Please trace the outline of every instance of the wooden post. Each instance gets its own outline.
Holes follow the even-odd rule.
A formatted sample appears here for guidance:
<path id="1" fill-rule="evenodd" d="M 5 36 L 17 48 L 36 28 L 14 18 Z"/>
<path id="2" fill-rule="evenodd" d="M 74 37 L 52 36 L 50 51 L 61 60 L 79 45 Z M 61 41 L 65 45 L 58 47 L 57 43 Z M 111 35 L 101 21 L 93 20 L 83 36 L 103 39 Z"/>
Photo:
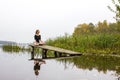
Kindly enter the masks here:
<path id="1" fill-rule="evenodd" d="M 32 59 L 34 59 L 34 46 L 32 46 L 31 58 Z"/>
<path id="2" fill-rule="evenodd" d="M 59 53 L 59 57 L 62 57 L 62 53 Z"/>
<path id="3" fill-rule="evenodd" d="M 47 49 L 42 49 L 42 58 L 47 58 L 47 54 L 45 53 L 47 53 Z"/>
<path id="4" fill-rule="evenodd" d="M 31 52 L 31 59 L 34 59 L 34 53 Z"/>
<path id="5" fill-rule="evenodd" d="M 57 52 L 55 50 L 54 53 L 55 57 L 58 57 Z"/>
<path id="6" fill-rule="evenodd" d="M 32 52 L 30 53 L 34 54 L 34 46 L 32 46 Z"/>

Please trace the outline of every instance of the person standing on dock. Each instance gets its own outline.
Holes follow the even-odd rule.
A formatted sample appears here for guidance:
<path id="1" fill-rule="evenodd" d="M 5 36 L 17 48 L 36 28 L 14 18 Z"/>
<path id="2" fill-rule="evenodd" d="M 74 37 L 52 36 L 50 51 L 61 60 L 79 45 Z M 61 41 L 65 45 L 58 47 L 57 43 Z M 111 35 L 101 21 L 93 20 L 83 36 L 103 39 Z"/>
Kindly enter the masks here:
<path id="1" fill-rule="evenodd" d="M 34 45 L 41 45 L 45 44 L 41 39 L 40 30 L 38 28 L 35 32 L 34 38 L 35 40 Z"/>

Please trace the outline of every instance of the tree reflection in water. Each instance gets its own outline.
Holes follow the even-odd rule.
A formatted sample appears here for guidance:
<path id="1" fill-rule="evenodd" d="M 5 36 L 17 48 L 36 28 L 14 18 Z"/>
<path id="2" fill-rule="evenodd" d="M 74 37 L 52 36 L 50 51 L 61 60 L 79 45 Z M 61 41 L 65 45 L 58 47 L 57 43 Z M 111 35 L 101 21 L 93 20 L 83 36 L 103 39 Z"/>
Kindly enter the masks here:
<path id="1" fill-rule="evenodd" d="M 88 69 L 90 70 L 97 69 L 100 73 L 101 71 L 105 73 L 109 70 L 111 71 L 115 71 L 117 73 L 114 75 L 120 76 L 120 57 L 107 56 L 103 56 L 91 55 L 93 56 L 89 55 L 83 55 L 79 57 L 74 57 L 69 59 L 65 59 L 57 60 L 65 64 L 67 63 L 71 63 L 74 64 L 77 68 L 84 69 Z"/>
<path id="2" fill-rule="evenodd" d="M 67 64 L 70 63 L 71 63 L 75 66 L 80 69 L 87 69 L 91 70 L 95 69 L 99 71 L 100 73 L 101 71 L 105 73 L 108 71 L 115 71 L 116 73 L 115 75 L 119 77 L 120 75 L 120 57 L 110 56 L 109 55 L 105 56 L 91 55 L 83 55 L 79 57 L 67 58 L 61 59 L 57 59 L 58 62 L 60 62 L 64 63 L 65 69 L 67 68 Z M 31 60 L 34 60 L 34 69 L 35 75 L 39 75 L 39 72 L 41 64 L 45 64 L 45 61 L 37 59 L 34 58 L 38 55 L 39 56 L 41 56 L 41 54 L 35 53 L 31 53 Z M 14 51 L 3 49 L 3 51 L 13 52 Z M 17 52 L 18 51 L 14 52 L 17 53 Z M 8 49 L 10 49 L 9 47 Z"/>

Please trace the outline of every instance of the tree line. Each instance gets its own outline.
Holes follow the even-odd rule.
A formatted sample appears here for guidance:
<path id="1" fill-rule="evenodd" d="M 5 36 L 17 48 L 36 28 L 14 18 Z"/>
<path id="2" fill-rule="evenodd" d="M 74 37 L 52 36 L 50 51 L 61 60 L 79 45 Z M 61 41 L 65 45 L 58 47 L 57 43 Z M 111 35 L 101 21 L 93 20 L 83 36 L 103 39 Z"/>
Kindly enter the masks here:
<path id="1" fill-rule="evenodd" d="M 93 34 L 106 33 L 112 33 L 110 34 L 114 33 L 118 33 L 119 35 L 120 31 L 120 23 L 119 22 L 115 23 L 117 22 L 113 23 L 109 23 L 105 20 L 102 22 L 99 21 L 95 26 L 93 23 L 86 24 L 88 23 L 79 24 L 75 29 L 73 33 L 73 35 L 79 36 L 80 34 L 84 35 L 82 34 Z"/>

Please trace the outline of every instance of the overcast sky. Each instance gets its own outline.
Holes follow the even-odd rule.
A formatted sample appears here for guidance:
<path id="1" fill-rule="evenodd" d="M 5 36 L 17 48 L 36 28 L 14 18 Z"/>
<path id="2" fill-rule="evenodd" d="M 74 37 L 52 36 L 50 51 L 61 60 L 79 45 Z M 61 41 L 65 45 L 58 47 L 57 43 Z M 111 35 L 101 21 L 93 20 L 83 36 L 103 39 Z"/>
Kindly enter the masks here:
<path id="1" fill-rule="evenodd" d="M 112 4 L 112 0 L 0 0 L 0 40 L 14 41 L 18 42 L 22 42 L 26 43 L 35 41 L 34 40 L 33 37 L 36 29 L 40 29 L 43 41 L 49 38 L 54 38 L 61 35 L 64 35 L 64 33 L 72 34 L 74 30 L 75 27 L 79 24 L 85 23 L 89 23 L 91 22 L 95 24 L 99 21 L 107 20 L 108 22 L 112 22 L 114 21 L 113 17 L 114 15 L 107 7 L 107 6 Z"/>

